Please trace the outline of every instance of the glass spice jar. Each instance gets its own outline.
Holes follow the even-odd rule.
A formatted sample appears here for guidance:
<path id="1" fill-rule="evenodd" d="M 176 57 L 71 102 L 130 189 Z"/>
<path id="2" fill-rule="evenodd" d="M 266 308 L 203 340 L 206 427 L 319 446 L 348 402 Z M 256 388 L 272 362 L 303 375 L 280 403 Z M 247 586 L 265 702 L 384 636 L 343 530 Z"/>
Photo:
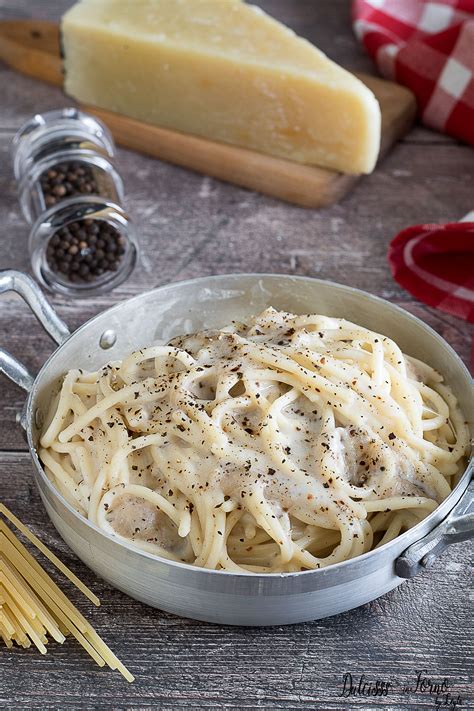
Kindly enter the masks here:
<path id="1" fill-rule="evenodd" d="M 29 247 L 33 271 L 37 278 L 47 289 L 69 295 L 85 296 L 109 291 L 127 278 L 135 266 L 138 250 L 131 221 L 121 205 L 123 201 L 123 183 L 111 160 L 114 154 L 114 143 L 108 129 L 97 119 L 75 108 L 68 108 L 37 115 L 20 128 L 13 141 L 12 148 L 14 172 L 18 183 L 20 204 L 26 220 L 32 224 L 29 241 Z"/>
<path id="2" fill-rule="evenodd" d="M 51 111 L 36 115 L 21 127 L 14 137 L 11 148 L 15 178 L 19 182 L 34 163 L 63 151 L 79 151 L 84 155 L 103 155 L 110 158 L 114 157 L 114 142 L 108 129 L 100 120 L 76 108 L 72 107 Z"/>
<path id="3" fill-rule="evenodd" d="M 80 198 L 53 206 L 38 219 L 30 232 L 29 249 L 34 274 L 40 283 L 48 289 L 68 295 L 82 296 L 103 293 L 112 289 L 127 278 L 134 268 L 138 252 L 133 229 L 130 219 L 123 209 L 117 204 L 93 196 Z"/>
<path id="4" fill-rule="evenodd" d="M 60 202 L 79 195 L 98 195 L 105 199 L 119 203 L 123 202 L 123 184 L 112 163 L 114 144 L 110 132 L 101 121 L 75 108 L 67 108 L 36 115 L 21 127 L 13 139 L 12 150 L 14 173 L 19 186 L 20 203 L 24 217 L 30 225 L 46 210 Z"/>
<path id="5" fill-rule="evenodd" d="M 30 167 L 19 183 L 19 193 L 20 203 L 25 219 L 31 224 L 49 208 L 71 198 L 87 195 L 96 195 L 116 203 L 121 203 L 124 197 L 122 180 L 110 161 L 101 155 L 84 155 L 83 151 L 75 150 L 65 150 L 41 159 Z"/>

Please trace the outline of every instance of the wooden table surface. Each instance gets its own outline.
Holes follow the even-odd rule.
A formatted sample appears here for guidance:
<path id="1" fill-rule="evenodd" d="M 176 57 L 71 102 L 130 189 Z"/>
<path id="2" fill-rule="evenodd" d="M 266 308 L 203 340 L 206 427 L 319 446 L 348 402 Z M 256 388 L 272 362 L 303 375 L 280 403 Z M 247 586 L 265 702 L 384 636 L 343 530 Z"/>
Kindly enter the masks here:
<path id="1" fill-rule="evenodd" d="M 32 651 L 0 649 L 0 707 L 11 709 L 149 709 L 209 708 L 252 709 L 436 709 L 436 698 L 428 693 L 404 693 L 404 687 L 414 687 L 420 670 L 436 684 L 445 681 L 452 698 L 462 697 L 460 708 L 474 708 L 472 636 L 472 547 L 455 545 L 428 571 L 372 603 L 333 618 L 288 627 L 258 628 L 221 627 L 179 618 L 145 606 L 110 588 L 86 569 L 63 544 L 45 514 L 32 481 L 32 469 L 25 441 L 14 419 L 23 402 L 23 392 L 2 378 L 0 382 L 0 496 L 103 599 L 99 610 L 83 602 L 73 590 L 72 597 L 137 679 L 130 686 L 116 673 L 98 669 L 74 641 L 52 646 L 45 658 Z M 320 277 L 362 288 L 399 304 L 432 325 L 468 361 L 472 332 L 465 323 L 416 302 L 393 282 L 385 259 L 389 240 L 404 226 L 427 221 L 454 221 L 473 208 L 474 162 L 472 149 L 418 126 L 393 150 L 372 175 L 360 181 L 354 191 L 338 205 L 319 212 L 298 208 L 120 149 L 117 166 L 124 179 L 128 205 L 138 225 L 143 259 L 132 278 L 112 294 L 87 300 L 51 299 L 60 314 L 72 329 L 111 304 L 167 282 L 218 273 L 252 271 L 286 273 Z M 70 104 L 60 91 L 16 75 L 0 64 L 0 266 L 28 271 L 27 228 L 19 211 L 9 154 L 10 141 L 19 125 L 35 113 Z M 260 0 L 256 2 L 315 43 L 332 58 L 349 68 L 371 71 L 371 65 L 352 36 L 348 0 Z M 51 343 L 18 297 L 6 294 L 0 301 L 0 340 L 35 372 L 51 351 Z M 72 3 L 62 0 L 0 0 L 0 19 L 32 16 L 55 19 Z M 388 696 L 374 698 L 342 697 L 344 673 L 351 673 L 356 684 L 362 674 L 367 681 L 384 680 L 391 684 Z"/>

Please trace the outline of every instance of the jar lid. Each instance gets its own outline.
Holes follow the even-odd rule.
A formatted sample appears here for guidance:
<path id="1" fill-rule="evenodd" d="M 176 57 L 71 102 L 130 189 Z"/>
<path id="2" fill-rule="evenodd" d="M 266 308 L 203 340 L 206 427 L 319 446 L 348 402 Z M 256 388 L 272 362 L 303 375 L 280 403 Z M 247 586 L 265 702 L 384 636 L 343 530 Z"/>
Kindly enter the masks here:
<path id="1" fill-rule="evenodd" d="M 51 146 L 54 151 L 66 147 L 79 147 L 83 149 L 90 145 L 91 150 L 98 151 L 110 157 L 114 157 L 114 144 L 113 139 L 107 127 L 98 119 L 76 108 L 73 107 L 49 111 L 42 114 L 37 114 L 20 128 L 13 139 L 11 148 L 15 178 L 20 181 L 31 163 Z"/>
<path id="2" fill-rule="evenodd" d="M 48 290 L 72 296 L 87 296 L 108 292 L 128 278 L 136 265 L 138 250 L 132 223 L 125 211 L 118 204 L 95 197 L 75 198 L 67 199 L 45 212 L 32 227 L 29 239 L 29 247 L 33 271 L 36 277 Z"/>

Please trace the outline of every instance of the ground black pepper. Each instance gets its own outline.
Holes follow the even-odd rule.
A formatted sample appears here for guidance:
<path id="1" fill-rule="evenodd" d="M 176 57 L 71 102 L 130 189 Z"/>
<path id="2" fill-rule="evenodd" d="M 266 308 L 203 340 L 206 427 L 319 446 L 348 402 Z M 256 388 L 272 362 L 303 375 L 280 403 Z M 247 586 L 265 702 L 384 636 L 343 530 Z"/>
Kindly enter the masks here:
<path id="1" fill-rule="evenodd" d="M 126 238 L 113 226 L 101 220 L 83 219 L 76 222 L 71 223 L 60 229 L 50 238 L 46 253 L 47 261 L 51 270 L 64 276 L 72 282 L 91 282 L 108 272 L 116 271 L 119 267 L 125 251 Z"/>
<path id="2" fill-rule="evenodd" d="M 48 209 L 64 199 L 75 196 L 80 195 L 100 194 L 98 185 L 92 169 L 84 163 L 77 161 L 61 163 L 49 169 L 42 174 L 40 178 L 40 182 L 45 204 Z"/>

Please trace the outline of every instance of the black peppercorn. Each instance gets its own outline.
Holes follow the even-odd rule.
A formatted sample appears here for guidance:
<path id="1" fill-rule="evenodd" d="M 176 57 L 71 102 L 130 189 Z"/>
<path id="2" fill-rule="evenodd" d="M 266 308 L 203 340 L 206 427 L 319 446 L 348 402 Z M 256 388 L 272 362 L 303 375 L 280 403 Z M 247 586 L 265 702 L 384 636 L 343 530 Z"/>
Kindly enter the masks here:
<path id="1" fill-rule="evenodd" d="M 116 271 L 119 267 L 125 252 L 126 239 L 115 227 L 102 220 L 81 219 L 60 229 L 50 238 L 46 252 L 47 263 L 52 271 L 60 274 L 72 282 L 92 282 L 105 273 Z"/>
<path id="2" fill-rule="evenodd" d="M 51 207 L 59 202 L 63 199 L 83 194 L 100 194 L 99 188 L 92 169 L 78 161 L 74 161 L 66 163 L 61 163 L 49 169 L 42 174 L 40 178 L 40 182 L 45 204 L 47 208 Z"/>

